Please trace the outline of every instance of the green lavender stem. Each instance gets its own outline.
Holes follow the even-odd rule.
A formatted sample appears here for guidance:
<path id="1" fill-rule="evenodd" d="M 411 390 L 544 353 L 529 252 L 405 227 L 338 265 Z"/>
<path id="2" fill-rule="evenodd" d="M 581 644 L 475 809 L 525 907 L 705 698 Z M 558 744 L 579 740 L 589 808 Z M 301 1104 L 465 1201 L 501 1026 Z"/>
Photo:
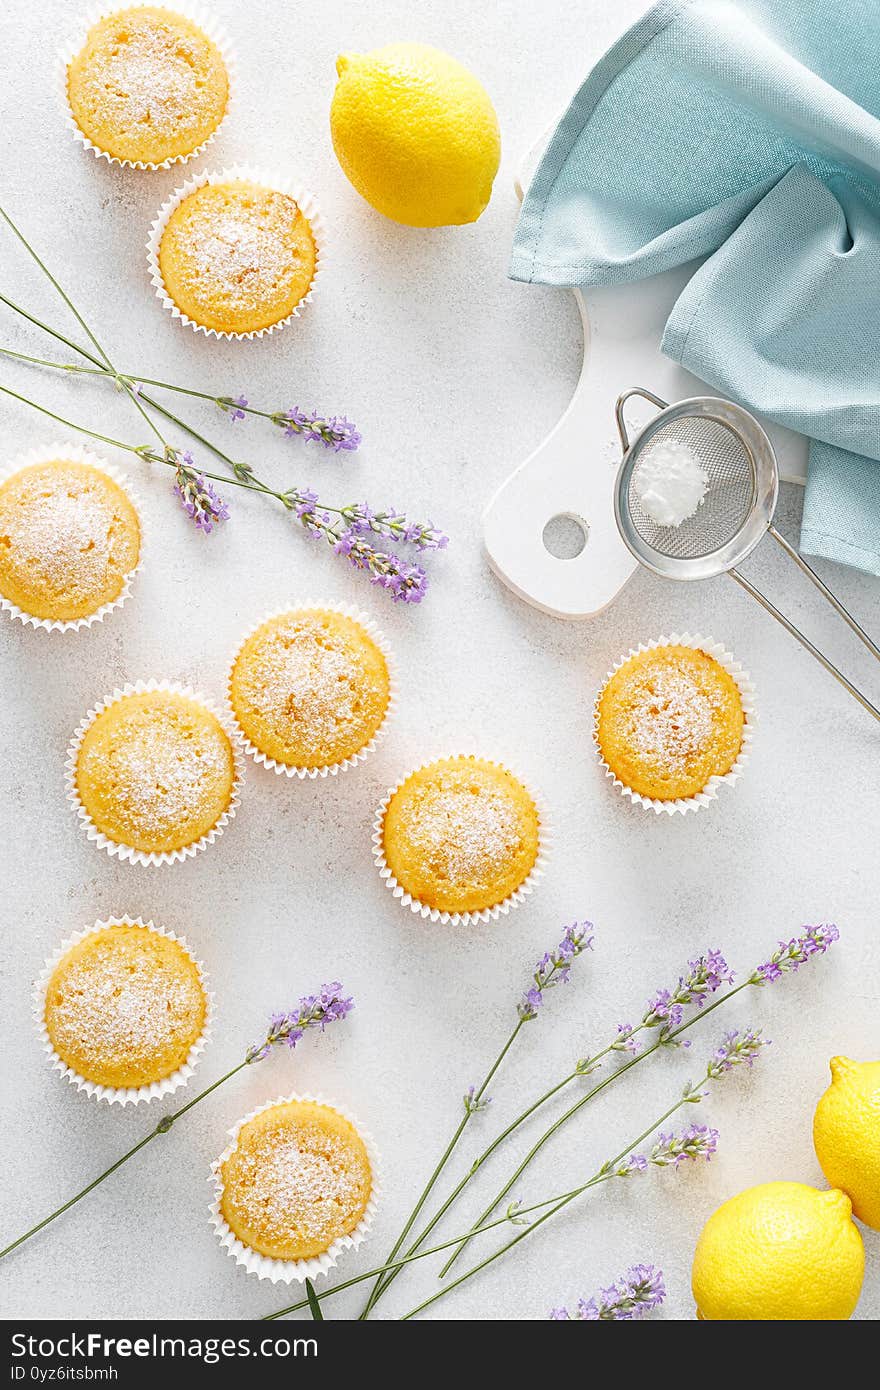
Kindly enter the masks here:
<path id="1" fill-rule="evenodd" d="M 429 1178 L 386 1261 L 385 1269 L 393 1262 L 463 1134 L 473 1112 L 467 1109 Z M 525 1020 L 519 1018 L 507 1041 L 473 1096 L 475 1104 L 480 1101 L 523 1027 Z M 365 1320 L 378 1299 L 399 1271 L 395 1268 L 384 1281 L 380 1277 L 371 1292 L 358 1320 Z"/>
<path id="2" fill-rule="evenodd" d="M 67 427 L 94 439 L 145 459 L 150 462 L 164 464 L 170 467 L 175 467 L 174 461 L 158 451 L 147 446 L 136 446 L 103 434 L 71 420 L 8 387 L 0 385 L 0 392 L 11 397 Z M 205 477 L 223 484 L 241 487 L 252 491 L 267 492 L 286 504 L 283 494 L 275 492 L 256 480 L 246 481 L 206 471 L 200 469 L 199 472 Z"/>
<path id="3" fill-rule="evenodd" d="M 559 1130 L 603 1090 L 660 1049 L 673 1043 L 676 1038 L 700 1022 L 751 984 L 752 980 L 746 980 L 704 1007 L 690 1019 L 666 1034 L 649 1048 L 631 1058 L 614 1072 L 593 1087 L 557 1119 L 540 1137 L 472 1227 L 471 1234 L 475 1233 L 493 1212 L 555 1133 Z M 523 1113 L 477 1162 L 458 1187 L 463 1188 L 500 1141 L 555 1092 L 550 1091 L 529 1111 Z M 469 1236 L 443 1266 L 439 1277 L 443 1278 L 468 1242 Z M 573 1072 L 556 1090 L 560 1089 L 578 1074 Z M 609 1048 L 597 1055 L 596 1060 L 607 1054 Z M 633 1030 L 633 1037 L 639 1032 L 644 1024 Z"/>
<path id="4" fill-rule="evenodd" d="M 685 1032 L 753 982 L 746 981 L 727 992 L 645 1051 L 633 1057 L 591 1089 L 552 1126 L 547 1130 L 499 1194 L 494 1199 L 458 1246 L 440 1272 L 442 1278 L 473 1235 L 477 1234 L 528 1165 L 557 1130 L 602 1091 L 662 1047 L 671 1044 L 681 1033 Z M 516 1117 L 477 1158 L 409 1248 L 406 1254 L 414 1254 L 493 1153 L 523 1124 L 536 1112 L 583 1073 L 576 1068 L 539 1097 Z M 591 1063 L 598 1063 L 614 1049 L 610 1045 L 590 1058 Z M 373 1305 L 392 1280 L 377 1281 L 378 1288 L 373 1299 Z M 643 1023 L 634 1028 L 631 1036 L 635 1036 L 648 1026 Z"/>
<path id="5" fill-rule="evenodd" d="M 568 1191 L 542 1200 L 527 1207 L 517 1207 L 515 1214 L 510 1212 L 481 1228 L 477 1235 L 517 1222 L 540 1210 L 546 1214 L 527 1226 L 511 1241 L 482 1263 L 489 1264 L 573 1200 L 597 1185 L 616 1176 L 612 1170 L 654 1133 L 657 1128 L 686 1104 L 698 1103 L 696 1093 L 686 1089 L 677 1099 L 674 1105 L 668 1109 L 624 1149 L 583 1183 Z M 409 1264 L 445 1250 L 460 1243 L 463 1237 L 457 1236 L 415 1253 L 408 1253 L 397 1260 L 389 1260 L 382 1266 L 353 1277 L 317 1294 L 318 1300 L 323 1300 L 374 1277 L 389 1273 L 395 1273 Z M 274 1320 L 309 1306 L 308 1300 L 303 1300 L 267 1316 L 262 1320 Z M 444 1296 L 455 1285 L 451 1284 L 438 1292 L 429 1302 Z M 461 1282 L 483 1267 L 481 1263 L 455 1283 Z M 406 1318 L 414 1316 L 425 1304 L 407 1314 Z"/>
<path id="6" fill-rule="evenodd" d="M 404 1315 L 401 1320 L 409 1320 L 487 1267 L 521 1242 L 590 1188 L 613 1177 L 615 1167 L 621 1163 L 655 1132 L 665 1121 L 686 1105 L 698 1103 L 702 1096 L 698 1089 L 686 1087 L 679 1099 L 632 1142 L 612 1159 L 604 1165 L 581 1187 L 564 1196 L 543 1214 L 504 1245 Z M 708 1070 L 698 1085 L 711 1084 L 713 1078 Z"/>
<path id="7" fill-rule="evenodd" d="M 160 1120 L 155 1129 L 130 1149 L 79 1192 L 0 1251 L 0 1259 L 4 1258 L 54 1221 L 84 1198 L 156 1138 L 167 1133 L 182 1116 L 250 1063 L 242 1061 L 179 1109 Z"/>
<path id="8" fill-rule="evenodd" d="M 166 442 L 160 431 L 136 396 L 131 383 L 120 378 L 108 355 L 70 297 L 4 208 L 0 205 L 0 215 L 49 281 L 58 295 L 69 309 L 88 337 L 109 371 L 124 388 L 140 414 L 164 447 Z M 98 365 L 97 359 L 92 359 Z"/>
<path id="9" fill-rule="evenodd" d="M 397 1271 L 412 1263 L 448 1249 L 459 1242 L 463 1237 L 457 1236 L 414 1254 L 408 1254 L 350 1278 L 316 1293 L 316 1298 L 321 1301 L 383 1274 Z M 571 1196 L 572 1192 L 557 1195 L 528 1207 L 518 1208 L 515 1215 L 517 1221 L 558 1202 L 564 1197 Z M 308 1298 L 264 1316 L 262 1320 L 275 1320 L 310 1306 Z M 494 1221 L 485 1225 L 477 1235 L 512 1223 L 513 1216 L 506 1214 Z M 584 1188 L 579 1188 L 572 1191 L 580 1192 Z"/>
<path id="10" fill-rule="evenodd" d="M 119 372 L 99 364 L 88 367 L 41 358 L 8 348 L 0 348 L 0 355 L 38 366 L 62 371 L 72 374 L 104 377 L 119 384 L 124 383 L 134 389 L 135 382 L 139 387 L 150 386 L 208 402 L 222 409 L 228 409 L 229 398 L 159 379 L 147 377 L 139 373 Z M 266 411 L 237 400 L 233 402 L 235 409 L 276 423 L 283 422 L 278 411 Z M 14 307 L 9 300 L 4 300 L 10 307 Z"/>

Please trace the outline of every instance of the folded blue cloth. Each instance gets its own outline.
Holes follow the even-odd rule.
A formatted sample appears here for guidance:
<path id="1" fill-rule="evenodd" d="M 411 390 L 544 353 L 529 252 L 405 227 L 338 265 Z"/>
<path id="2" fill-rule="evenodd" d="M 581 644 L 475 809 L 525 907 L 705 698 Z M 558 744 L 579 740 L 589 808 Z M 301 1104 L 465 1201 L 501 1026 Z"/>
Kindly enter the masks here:
<path id="1" fill-rule="evenodd" d="M 880 5 L 877 0 L 736 0 L 661 0 L 602 58 L 581 87 L 551 140 L 524 201 L 509 271 L 515 279 L 571 286 L 620 284 L 707 256 L 674 306 L 663 340 L 663 352 L 725 393 L 812 439 L 801 542 L 803 549 L 880 575 Z"/>

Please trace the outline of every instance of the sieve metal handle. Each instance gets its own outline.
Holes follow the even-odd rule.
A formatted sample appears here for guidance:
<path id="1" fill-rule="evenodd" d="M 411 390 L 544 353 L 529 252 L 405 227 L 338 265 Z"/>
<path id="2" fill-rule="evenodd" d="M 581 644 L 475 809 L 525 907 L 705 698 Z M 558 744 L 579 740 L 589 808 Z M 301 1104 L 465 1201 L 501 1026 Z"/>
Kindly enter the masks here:
<path id="1" fill-rule="evenodd" d="M 857 701 L 870 714 L 880 722 L 880 712 L 814 644 L 759 590 L 735 568 L 728 571 L 731 576 L 744 589 L 793 636 Z"/>
<path id="2" fill-rule="evenodd" d="M 858 622 L 795 547 L 790 544 L 782 534 L 772 525 L 768 528 L 770 534 L 788 556 L 795 562 L 864 644 L 876 659 L 880 660 L 880 649 Z"/>
<path id="3" fill-rule="evenodd" d="M 624 408 L 627 401 L 633 397 L 638 396 L 657 406 L 660 411 L 669 408 L 669 403 L 660 398 L 647 389 L 638 387 L 629 389 L 618 397 L 615 409 L 617 425 L 624 453 L 630 449 L 630 443 L 624 413 Z"/>

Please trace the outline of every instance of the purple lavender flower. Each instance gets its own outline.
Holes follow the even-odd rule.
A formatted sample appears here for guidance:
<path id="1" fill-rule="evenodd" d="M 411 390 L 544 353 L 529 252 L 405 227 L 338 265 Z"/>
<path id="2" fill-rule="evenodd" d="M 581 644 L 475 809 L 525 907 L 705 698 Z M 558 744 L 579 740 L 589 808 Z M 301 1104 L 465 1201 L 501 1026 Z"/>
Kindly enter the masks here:
<path id="1" fill-rule="evenodd" d="M 343 416 L 322 417 L 316 410 L 309 415 L 295 406 L 287 411 L 274 413 L 270 417 L 273 423 L 283 429 L 286 437 L 301 436 L 307 441 L 318 442 L 335 452 L 357 450 L 363 438 L 353 423 Z"/>
<path id="2" fill-rule="evenodd" d="M 618 1166 L 615 1170 L 615 1176 L 626 1177 L 645 1171 L 648 1165 L 648 1160 L 643 1154 L 631 1154 L 626 1157 Z"/>
<path id="3" fill-rule="evenodd" d="M 646 1157 L 647 1163 L 661 1167 L 671 1166 L 677 1168 L 684 1161 L 702 1159 L 709 1161 L 716 1151 L 719 1134 L 717 1130 L 697 1124 L 691 1124 L 678 1134 L 661 1134 Z"/>
<path id="4" fill-rule="evenodd" d="M 487 1109 L 492 1104 L 492 1097 L 478 1097 L 476 1086 L 472 1084 L 468 1088 L 463 1097 L 463 1102 L 465 1111 L 468 1116 L 479 1113 Z"/>
<path id="5" fill-rule="evenodd" d="M 706 999 L 726 983 L 732 983 L 734 976 L 720 950 L 711 949 L 696 959 L 688 962 L 688 974 L 680 978 L 673 992 L 662 988 L 648 1001 L 640 1026 L 660 1029 L 660 1040 L 665 1043 L 673 1043 L 678 1046 L 689 1047 L 689 1042 L 678 1043 L 672 1035 L 683 1023 L 685 1007 L 695 1005 L 701 1009 Z"/>
<path id="6" fill-rule="evenodd" d="M 362 536 L 372 534 L 383 535 L 399 543 L 407 543 L 422 551 L 446 549 L 450 538 L 431 523 L 409 522 L 404 514 L 389 508 L 382 511 L 375 511 L 365 502 L 353 504 L 342 509 L 341 515 L 353 534 Z"/>
<path id="7" fill-rule="evenodd" d="M 183 509 L 194 522 L 197 528 L 208 534 L 220 523 L 228 519 L 230 513 L 228 505 L 218 494 L 209 480 L 197 470 L 192 452 L 168 450 L 168 454 L 175 467 L 175 479 L 174 490 L 180 499 Z"/>
<path id="8" fill-rule="evenodd" d="M 310 1027 L 323 1032 L 328 1024 L 345 1018 L 354 1007 L 353 998 L 342 996 L 342 986 L 338 981 L 322 985 L 319 993 L 301 998 L 295 1010 L 273 1014 L 265 1039 L 249 1048 L 244 1061 L 248 1063 L 260 1060 L 269 1055 L 274 1045 L 284 1042 L 292 1050 Z"/>
<path id="9" fill-rule="evenodd" d="M 245 396 L 241 395 L 237 397 L 220 397 L 216 398 L 217 405 L 225 412 L 229 414 L 231 421 L 241 420 L 245 420 L 248 404 L 248 400 Z"/>
<path id="10" fill-rule="evenodd" d="M 650 1027 L 662 1024 L 668 1029 L 676 1027 L 683 1021 L 683 1005 L 676 1001 L 670 991 L 661 988 L 647 1003 L 644 1021 L 646 1025 Z"/>
<path id="11" fill-rule="evenodd" d="M 839 929 L 833 924 L 822 924 L 803 928 L 800 936 L 779 943 L 778 949 L 770 956 L 769 960 L 758 966 L 750 979 L 750 984 L 761 985 L 775 981 L 787 973 L 792 973 L 815 955 L 822 954 L 834 943 L 839 940 Z"/>
<path id="12" fill-rule="evenodd" d="M 523 995 L 518 1007 L 519 1019 L 524 1022 L 535 1019 L 543 1003 L 544 990 L 569 981 L 572 961 L 583 952 L 592 947 L 594 936 L 592 923 L 586 921 L 582 923 L 574 923 L 565 929 L 561 940 L 552 952 L 548 952 L 537 962 L 533 975 L 533 983 Z"/>
<path id="13" fill-rule="evenodd" d="M 618 1037 L 611 1045 L 612 1049 L 618 1051 L 625 1051 L 635 1055 L 639 1050 L 640 1044 L 634 1034 L 634 1027 L 629 1023 L 618 1023 L 617 1028 Z"/>
<path id="14" fill-rule="evenodd" d="M 349 528 L 339 535 L 332 531 L 327 535 L 335 552 L 346 556 L 352 566 L 369 574 L 372 583 L 384 588 L 389 592 L 393 600 L 417 604 L 424 598 L 428 585 L 427 574 L 421 566 L 406 562 L 392 552 L 379 550 L 355 531 Z"/>
<path id="15" fill-rule="evenodd" d="M 666 1292 L 662 1271 L 651 1265 L 636 1265 L 627 1270 L 624 1276 L 589 1299 L 580 1299 L 573 1319 L 566 1308 L 553 1309 L 550 1315 L 550 1320 L 638 1320 L 665 1301 Z"/>
<path id="16" fill-rule="evenodd" d="M 737 1066 L 745 1064 L 751 1067 L 757 1055 L 763 1047 L 770 1045 L 770 1041 L 764 1038 L 760 1029 L 746 1029 L 725 1034 L 712 1056 L 707 1067 L 707 1078 L 717 1079 Z"/>

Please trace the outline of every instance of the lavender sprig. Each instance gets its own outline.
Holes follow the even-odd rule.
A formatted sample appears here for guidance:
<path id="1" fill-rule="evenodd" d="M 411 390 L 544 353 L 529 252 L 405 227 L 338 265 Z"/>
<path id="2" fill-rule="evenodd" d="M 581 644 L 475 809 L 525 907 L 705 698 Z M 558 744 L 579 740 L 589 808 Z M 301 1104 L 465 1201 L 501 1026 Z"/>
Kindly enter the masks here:
<path id="1" fill-rule="evenodd" d="M 365 502 L 350 505 L 341 509 L 341 517 L 351 535 L 362 536 L 373 534 L 388 537 L 396 542 L 412 544 L 417 550 L 443 550 L 449 545 L 449 537 L 431 523 L 410 522 L 403 513 L 391 509 L 376 512 Z"/>
<path id="2" fill-rule="evenodd" d="M 813 926 L 805 926 L 799 936 L 786 941 L 782 941 L 767 961 L 757 967 L 749 980 L 749 984 L 760 985 L 774 982 L 787 973 L 793 973 L 814 956 L 825 953 L 831 945 L 839 940 L 839 929 L 832 923 Z"/>
<path id="3" fill-rule="evenodd" d="M 245 419 L 248 412 L 248 400 L 243 394 L 236 397 L 216 397 L 216 402 L 221 409 L 229 415 L 232 422 Z"/>
<path id="4" fill-rule="evenodd" d="M 521 1021 L 525 1022 L 534 1020 L 543 1004 L 545 991 L 569 980 L 573 960 L 585 951 L 592 948 L 594 938 L 593 923 L 587 921 L 574 924 L 566 928 L 561 940 L 553 951 L 545 953 L 535 966 L 532 984 L 524 993 L 518 1006 L 518 1015 Z"/>
<path id="5" fill-rule="evenodd" d="M 724 984 L 733 984 L 734 976 L 721 952 L 713 948 L 697 959 L 689 961 L 688 974 L 680 978 L 677 987 L 672 991 L 661 989 L 648 1001 L 641 1023 L 646 1028 L 659 1027 L 661 1040 L 668 1041 L 673 1030 L 679 1027 L 683 1020 L 685 1007 L 694 1005 L 701 1009 L 706 999 Z"/>
<path id="6" fill-rule="evenodd" d="M 277 1013 L 272 1015 L 265 1039 L 249 1047 L 245 1059 L 248 1064 L 264 1059 L 277 1044 L 284 1043 L 291 1049 L 295 1048 L 307 1030 L 315 1027 L 322 1033 L 328 1024 L 346 1018 L 354 1007 L 354 999 L 342 995 L 342 986 L 338 981 L 323 985 L 318 993 L 303 997 L 293 1011 Z"/>
<path id="7" fill-rule="evenodd" d="M 156 1138 L 169 1132 L 176 1121 L 246 1067 L 268 1055 L 273 1046 L 283 1042 L 293 1049 L 307 1029 L 315 1028 L 322 1032 L 328 1023 L 345 1018 L 354 1006 L 354 1000 L 342 994 L 342 987 L 337 981 L 323 986 L 316 994 L 303 997 L 293 1011 L 273 1015 L 264 1041 L 248 1048 L 243 1059 L 177 1110 L 161 1118 L 155 1128 L 84 1188 L 46 1217 L 0 1251 L 1 1260 L 80 1201 Z"/>
<path id="8" fill-rule="evenodd" d="M 475 1084 L 471 1084 L 464 1093 L 463 1102 L 465 1112 L 468 1117 L 486 1110 L 492 1104 L 492 1097 L 480 1095 Z"/>
<path id="9" fill-rule="evenodd" d="M 566 1194 L 549 1210 L 505 1244 L 404 1315 L 404 1321 L 421 1312 L 500 1257 L 593 1186 L 620 1178 L 628 1178 L 651 1167 L 677 1168 L 687 1161 L 710 1160 L 717 1148 L 718 1132 L 705 1126 L 691 1124 L 678 1134 L 661 1133 L 647 1154 L 639 1154 L 639 1145 L 684 1105 L 700 1103 L 708 1093 L 703 1088 L 722 1077 L 729 1068 L 717 1066 L 718 1052 L 735 1050 L 728 1034 L 709 1060 L 704 1074 L 697 1084 L 687 1083 L 675 1103 L 638 1138 L 613 1158 L 606 1161 L 592 1178 Z M 746 1049 L 756 1053 L 760 1044 L 755 1045 L 760 1036 L 754 1029 L 733 1036 L 741 1041 Z M 461 1248 L 481 1230 L 482 1220 L 456 1248 Z M 522 1216 L 522 1209 L 517 1207 L 517 1215 Z"/>
<path id="10" fill-rule="evenodd" d="M 206 534 L 210 534 L 216 525 L 228 519 L 230 514 L 228 504 L 218 494 L 211 483 L 196 467 L 194 457 L 189 450 L 179 451 L 169 447 L 166 451 L 166 459 L 175 463 L 175 478 L 174 491 L 179 497 L 184 510 L 194 522 L 195 526 Z"/>
<path id="11" fill-rule="evenodd" d="M 721 1041 L 708 1066 L 708 1076 L 712 1079 L 716 1079 L 740 1065 L 752 1066 L 762 1048 L 771 1045 L 770 1040 L 763 1037 L 761 1028 L 727 1032 Z"/>
<path id="12" fill-rule="evenodd" d="M 344 416 L 323 417 L 313 410 L 309 415 L 295 406 L 286 411 L 271 412 L 268 417 L 274 425 L 282 429 L 287 437 L 301 436 L 308 442 L 317 442 L 336 452 L 357 450 L 363 439 L 355 425 Z"/>
<path id="13" fill-rule="evenodd" d="M 386 1265 L 392 1265 L 473 1115 L 483 1108 L 486 1090 L 526 1023 L 535 1019 L 543 1001 L 543 992 L 555 985 L 568 980 L 573 960 L 592 946 L 594 935 L 591 922 L 576 922 L 566 928 L 557 946 L 538 961 L 533 972 L 532 983 L 518 1004 L 515 1024 L 507 1040 L 480 1085 L 470 1087 L 464 1097 L 464 1114 L 411 1212 L 386 1261 Z M 382 1271 L 374 1283 L 359 1320 L 365 1320 L 378 1299 L 401 1270 L 398 1266 L 387 1272 Z M 461 1183 L 406 1252 L 407 1257 L 420 1248 L 460 1189 Z"/>
<path id="14" fill-rule="evenodd" d="M 554 1309 L 550 1315 L 550 1320 L 638 1320 L 654 1309 L 662 1305 L 667 1295 L 662 1271 L 651 1265 L 640 1264 L 631 1267 L 622 1278 L 589 1299 L 580 1299 L 573 1317 L 565 1307 Z"/>

